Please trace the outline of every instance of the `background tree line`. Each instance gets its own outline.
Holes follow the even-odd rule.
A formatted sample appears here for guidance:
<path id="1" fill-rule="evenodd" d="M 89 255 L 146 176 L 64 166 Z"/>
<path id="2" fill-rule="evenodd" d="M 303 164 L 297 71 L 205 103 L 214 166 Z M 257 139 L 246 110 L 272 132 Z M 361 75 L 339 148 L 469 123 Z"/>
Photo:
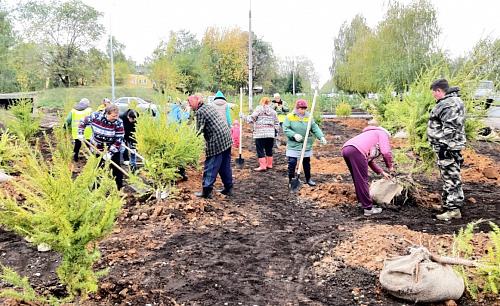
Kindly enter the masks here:
<path id="1" fill-rule="evenodd" d="M 457 71 L 477 54 L 482 54 L 484 64 L 476 72 L 498 84 L 500 77 L 500 39 L 482 39 L 466 56 L 454 58 L 437 47 L 438 38 L 441 33 L 435 9 L 428 0 L 416 0 L 406 6 L 391 0 L 384 18 L 374 29 L 367 26 L 365 18 L 360 14 L 343 24 L 332 44 L 333 54 L 331 70 L 332 80 L 323 86 L 322 92 L 330 92 L 333 86 L 336 91 L 364 93 L 377 92 L 388 86 L 399 92 L 405 92 L 419 75 L 437 63 L 446 63 L 452 71 Z M 109 39 L 104 53 L 98 47 L 99 40 L 105 35 L 104 26 L 98 22 L 102 14 L 79 0 L 63 2 L 55 0 L 45 1 L 25 1 L 10 9 L 4 6 L 0 0 L 0 92 L 33 91 L 48 88 L 91 85 L 108 87 L 111 83 L 110 50 Z M 225 28 L 209 27 L 199 41 L 194 34 L 184 30 L 171 32 L 167 40 L 158 42 L 157 47 L 139 68 L 140 73 L 147 73 L 159 91 L 176 90 L 185 93 L 222 90 L 228 93 L 236 93 L 240 87 L 248 88 L 248 32 L 237 28 Z M 281 58 L 275 55 L 272 45 L 252 33 L 253 84 L 262 86 L 266 93 L 281 92 L 308 92 L 319 83 L 312 61 L 305 57 Z M 128 74 L 139 72 L 136 63 L 125 54 L 125 45 L 113 38 L 113 49 L 115 84 L 120 85 L 126 81 Z M 19 31 L 14 30 L 14 24 L 19 25 Z"/>
<path id="2" fill-rule="evenodd" d="M 111 84 L 110 50 L 109 40 L 105 52 L 98 49 L 97 44 L 105 33 L 103 25 L 98 22 L 102 14 L 79 0 L 75 1 L 61 2 L 56 0 L 22 2 L 10 10 L 3 6 L 0 0 L 0 34 L 2 38 L 0 48 L 0 92 L 33 91 L 48 88 L 92 85 L 101 86 Z M 195 35 L 185 30 L 171 32 L 167 41 L 160 41 L 157 47 L 141 68 L 142 72 L 148 73 L 159 91 L 176 90 L 186 93 L 221 90 L 235 94 L 241 86 L 248 88 L 248 33 L 238 28 L 226 29 L 211 27 L 206 30 L 200 42 Z M 252 33 L 253 79 L 254 84 L 263 86 L 268 92 L 285 92 L 291 83 L 293 65 L 288 59 L 282 60 L 275 56 L 272 46 Z M 129 73 L 137 73 L 137 65 L 124 54 L 125 45 L 113 39 L 113 52 L 115 84 L 123 84 Z M 311 83 L 317 80 L 312 63 L 307 58 L 297 58 L 295 62 L 296 74 L 296 91 L 310 90 Z M 13 30 L 14 23 L 21 25 L 19 33 Z"/>
<path id="3" fill-rule="evenodd" d="M 442 51 L 437 44 L 441 30 L 438 24 L 437 12 L 429 0 L 417 0 L 405 6 L 395 1 L 389 2 L 388 9 L 382 21 L 373 29 L 367 26 L 365 18 L 360 15 L 355 16 L 350 23 L 344 22 L 334 42 L 332 65 L 330 69 L 333 79 L 333 87 L 339 90 L 358 93 L 379 92 L 385 88 L 391 87 L 398 92 L 406 92 L 421 74 L 430 69 L 437 64 L 450 67 L 452 75 L 457 73 L 469 61 L 480 61 L 484 62 L 476 72 L 479 78 L 493 80 L 497 85 L 500 80 L 500 66 L 499 62 L 500 48 L 500 39 L 483 38 L 465 57 L 451 58 L 449 54 Z"/>

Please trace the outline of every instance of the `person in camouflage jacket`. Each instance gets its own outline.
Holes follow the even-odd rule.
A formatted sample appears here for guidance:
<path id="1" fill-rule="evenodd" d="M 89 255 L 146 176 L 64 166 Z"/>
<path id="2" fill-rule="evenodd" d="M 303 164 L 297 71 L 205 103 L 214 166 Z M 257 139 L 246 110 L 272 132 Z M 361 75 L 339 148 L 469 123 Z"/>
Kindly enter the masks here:
<path id="1" fill-rule="evenodd" d="M 214 184 L 218 174 L 221 176 L 221 180 L 224 185 L 224 189 L 217 191 L 223 194 L 229 196 L 233 195 L 233 183 L 231 163 L 231 149 L 233 142 L 228 124 L 223 120 L 214 107 L 203 103 L 203 96 L 199 95 L 191 95 L 188 99 L 190 105 L 194 112 L 196 119 L 197 129 L 203 134 L 205 141 L 205 155 L 206 159 L 204 163 L 204 169 L 202 181 L 203 190 L 199 193 L 195 193 L 196 197 L 212 198 L 213 183 Z"/>
<path id="2" fill-rule="evenodd" d="M 460 96 L 459 87 L 450 87 L 447 79 L 437 79 L 431 84 L 430 88 L 437 101 L 436 106 L 430 111 L 427 130 L 427 134 L 431 147 L 437 153 L 438 164 L 443 182 L 443 188 L 442 199 L 444 212 L 435 217 L 440 220 L 448 220 L 454 218 L 458 219 L 461 218 L 461 210 L 464 198 L 460 169 L 463 162 L 461 151 L 465 149 L 466 143 L 465 125 L 466 113 L 465 105 Z"/>

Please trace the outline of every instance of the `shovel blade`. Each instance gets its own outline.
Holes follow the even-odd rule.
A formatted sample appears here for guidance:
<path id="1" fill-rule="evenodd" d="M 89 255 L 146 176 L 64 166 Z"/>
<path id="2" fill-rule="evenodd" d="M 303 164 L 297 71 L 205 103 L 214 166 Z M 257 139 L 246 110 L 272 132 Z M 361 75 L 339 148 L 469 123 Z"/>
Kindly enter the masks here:
<path id="1" fill-rule="evenodd" d="M 243 168 L 244 164 L 244 159 L 241 158 L 241 156 L 235 160 L 235 162 L 238 168 L 241 169 Z"/>
<path id="2" fill-rule="evenodd" d="M 301 182 L 299 178 L 297 177 L 290 181 L 290 189 L 294 192 L 298 192 L 300 190 L 301 186 Z"/>

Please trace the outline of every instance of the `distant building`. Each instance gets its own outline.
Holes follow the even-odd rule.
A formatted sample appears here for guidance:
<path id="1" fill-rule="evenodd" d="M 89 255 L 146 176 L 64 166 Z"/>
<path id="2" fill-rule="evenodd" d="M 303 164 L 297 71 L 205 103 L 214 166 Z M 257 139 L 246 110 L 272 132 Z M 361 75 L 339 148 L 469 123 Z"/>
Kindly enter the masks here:
<path id="1" fill-rule="evenodd" d="M 135 87 L 152 88 L 153 86 L 152 82 L 151 81 L 148 77 L 149 76 L 133 74 L 129 74 L 127 79 L 126 86 L 129 87 Z"/>

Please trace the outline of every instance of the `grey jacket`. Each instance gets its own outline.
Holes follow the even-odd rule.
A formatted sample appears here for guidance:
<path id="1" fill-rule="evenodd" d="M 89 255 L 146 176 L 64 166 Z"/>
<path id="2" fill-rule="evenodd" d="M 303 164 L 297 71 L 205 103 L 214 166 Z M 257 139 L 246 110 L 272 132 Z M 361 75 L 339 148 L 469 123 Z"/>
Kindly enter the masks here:
<path id="1" fill-rule="evenodd" d="M 457 151 L 465 150 L 466 144 L 465 124 L 466 116 L 466 109 L 464 103 L 460 97 L 459 87 L 450 87 L 444 97 L 437 101 L 437 105 L 430 111 L 427 130 L 427 134 L 430 144 L 435 152 L 439 152 L 440 147 L 444 147 L 448 150 Z"/>

